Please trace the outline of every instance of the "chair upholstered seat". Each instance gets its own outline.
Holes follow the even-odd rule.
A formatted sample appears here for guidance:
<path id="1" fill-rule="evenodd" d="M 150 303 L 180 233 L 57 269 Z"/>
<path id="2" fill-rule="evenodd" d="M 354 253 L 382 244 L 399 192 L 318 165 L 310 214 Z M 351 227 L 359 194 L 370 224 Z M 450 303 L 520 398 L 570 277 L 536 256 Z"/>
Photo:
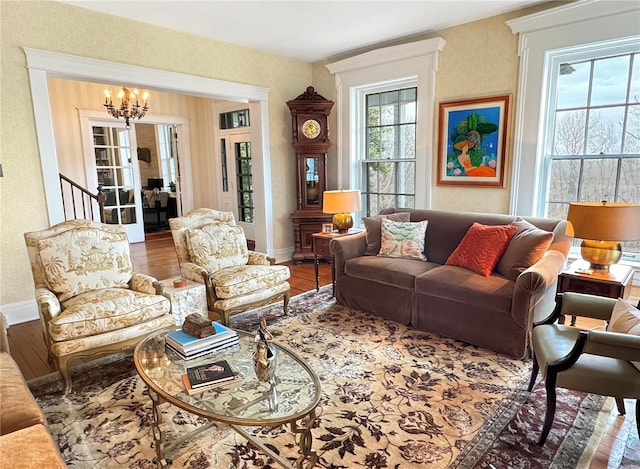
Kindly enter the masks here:
<path id="1" fill-rule="evenodd" d="M 163 296 L 156 294 L 154 278 L 133 271 L 127 236 L 123 225 L 99 223 L 87 220 L 69 220 L 44 230 L 24 234 L 35 286 L 37 304 L 49 355 L 54 361 L 65 382 L 65 392 L 71 391 L 70 361 L 77 358 L 117 352 L 134 346 L 148 334 L 167 327 L 175 327 L 175 319 L 169 314 L 171 303 Z"/>
<path id="2" fill-rule="evenodd" d="M 222 299 L 229 299 L 257 292 L 281 283 L 285 281 L 289 278 L 290 274 L 288 267 L 284 266 L 243 265 L 228 267 L 211 273 L 211 278 L 215 287 L 216 295 Z"/>
<path id="3" fill-rule="evenodd" d="M 290 295 L 290 286 L 287 280 L 291 274 L 288 267 L 275 264 L 275 260 L 265 254 L 248 250 L 244 232 L 241 227 L 237 226 L 232 212 L 223 212 L 206 208 L 191 211 L 182 217 L 173 218 L 169 221 L 182 276 L 187 279 L 205 284 L 206 288 L 208 309 L 212 320 L 221 319 L 222 323 L 228 326 L 230 315 L 283 298 L 283 308 L 286 314 Z"/>
<path id="4" fill-rule="evenodd" d="M 164 315 L 169 301 L 162 296 L 143 293 L 121 288 L 108 288 L 81 294 L 61 303 L 63 312 L 51 320 L 49 324 L 49 330 L 51 337 L 54 341 L 64 341 L 119 330 Z"/>

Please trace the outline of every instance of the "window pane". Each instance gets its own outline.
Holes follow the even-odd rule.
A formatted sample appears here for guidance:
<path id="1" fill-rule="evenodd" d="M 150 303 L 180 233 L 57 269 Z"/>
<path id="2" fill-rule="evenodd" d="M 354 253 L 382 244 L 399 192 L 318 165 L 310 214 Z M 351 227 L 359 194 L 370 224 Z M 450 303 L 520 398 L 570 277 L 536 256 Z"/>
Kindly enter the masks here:
<path id="1" fill-rule="evenodd" d="M 587 154 L 612 154 L 621 152 L 622 136 L 622 127 L 625 108 L 622 105 L 617 107 L 605 108 L 592 111 L 589 117 L 589 123 L 587 149 Z"/>
<path id="2" fill-rule="evenodd" d="M 395 127 L 381 127 L 381 138 L 380 145 L 381 157 L 384 159 L 391 159 L 396 157 L 395 140 Z"/>
<path id="3" fill-rule="evenodd" d="M 622 160 L 617 202 L 632 203 L 640 203 L 640 157 L 633 158 L 625 158 Z"/>
<path id="4" fill-rule="evenodd" d="M 401 158 L 415 159 L 415 124 L 410 124 L 401 126 L 400 151 L 398 157 Z"/>
<path id="5" fill-rule="evenodd" d="M 558 78 L 557 103 L 556 107 L 559 109 L 582 107 L 586 106 L 589 86 L 590 66 L 590 62 L 584 62 L 573 64 L 562 64 L 560 67 L 560 75 Z"/>
<path id="6" fill-rule="evenodd" d="M 370 159 L 381 159 L 380 146 L 380 136 L 381 132 L 380 128 L 376 127 L 377 128 L 369 128 L 367 133 L 368 137 L 367 146 L 368 151 L 367 158 Z"/>
<path id="7" fill-rule="evenodd" d="M 631 78 L 630 96 L 629 101 L 631 103 L 640 103 L 640 54 L 637 53 L 633 55 L 632 80 Z"/>
<path id="8" fill-rule="evenodd" d="M 629 62 L 630 56 L 626 56 L 612 57 L 603 59 L 595 60 L 594 65 L 592 89 L 591 106 L 626 103 L 627 88 L 629 69 Z"/>
<path id="9" fill-rule="evenodd" d="M 580 196 L 580 201 L 599 201 L 604 200 L 615 201 L 615 186 L 617 171 L 617 159 L 591 159 L 584 161 L 582 186 Z"/>
<path id="10" fill-rule="evenodd" d="M 403 103 L 400 108 L 400 123 L 414 123 L 416 120 L 416 101 L 409 103 Z"/>
<path id="11" fill-rule="evenodd" d="M 377 105 L 373 107 L 368 107 L 368 114 L 367 118 L 369 127 L 370 126 L 376 126 L 380 125 L 380 109 Z"/>
<path id="12" fill-rule="evenodd" d="M 629 106 L 628 111 L 626 127 L 626 132 L 624 138 L 624 144 L 623 153 L 629 154 L 632 153 L 640 153 L 640 104 Z M 637 95 L 639 100 L 640 99 L 640 95 Z"/>
<path id="13" fill-rule="evenodd" d="M 552 153 L 558 155 L 572 155 L 583 154 L 584 148 L 586 117 L 586 110 L 578 111 L 560 111 L 556 113 L 553 147 Z"/>
<path id="14" fill-rule="evenodd" d="M 550 180 L 552 181 L 549 190 L 548 200 L 552 202 L 568 202 L 577 201 L 580 166 L 580 160 L 565 159 L 567 160 L 553 160 L 551 163 L 551 169 Z"/>

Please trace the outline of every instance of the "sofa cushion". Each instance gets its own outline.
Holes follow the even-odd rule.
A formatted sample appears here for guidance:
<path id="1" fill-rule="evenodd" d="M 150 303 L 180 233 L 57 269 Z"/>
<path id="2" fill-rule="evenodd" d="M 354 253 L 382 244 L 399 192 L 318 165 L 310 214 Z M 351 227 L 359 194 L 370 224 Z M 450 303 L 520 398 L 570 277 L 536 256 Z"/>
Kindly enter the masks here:
<path id="1" fill-rule="evenodd" d="M 395 221 L 402 222 L 410 222 L 410 214 L 407 212 L 399 212 L 394 214 L 380 215 L 373 217 L 367 217 L 363 218 L 363 221 L 366 232 L 366 240 L 367 246 L 364 255 L 378 255 L 381 244 L 381 231 L 382 219 L 384 218 Z"/>
<path id="2" fill-rule="evenodd" d="M 413 290 L 415 285 L 415 278 L 425 272 L 439 266 L 436 264 L 415 259 L 405 259 L 399 260 L 395 258 L 391 258 L 376 256 L 362 256 L 347 260 L 344 267 L 346 275 L 353 277 L 397 287 L 409 290 Z"/>
<path id="3" fill-rule="evenodd" d="M 49 324 L 49 330 L 52 337 L 55 341 L 65 341 L 115 331 L 156 318 L 161 317 L 169 311 L 170 303 L 164 296 L 147 294 L 127 289 L 109 288 L 81 294 L 62 303 L 62 313 L 52 318 Z"/>
<path id="4" fill-rule="evenodd" d="M 233 266 L 246 265 L 248 261 L 248 249 L 244 232 L 240 226 L 233 226 L 223 223 L 210 223 L 198 229 L 187 229 L 186 234 L 187 245 L 191 261 L 210 272 Z"/>
<path id="5" fill-rule="evenodd" d="M 487 277 L 481 276 L 465 268 L 451 265 L 443 265 L 429 270 L 421 275 L 417 276 L 415 282 L 415 290 L 417 294 L 433 296 L 452 301 L 456 303 L 477 305 L 481 304 L 490 305 L 492 309 L 510 315 L 515 282 L 498 275 L 492 275 Z"/>
<path id="6" fill-rule="evenodd" d="M 37 424 L 2 436 L 0 440 L 0 461 L 3 461 L 3 467 L 18 467 L 22 469 L 61 469 L 67 467 L 61 456 L 56 444 L 47 430 L 43 425 Z M 10 461 L 14 461 L 13 465 Z"/>
<path id="7" fill-rule="evenodd" d="M 610 321 L 607 328 L 608 331 L 629 334 L 637 336 L 640 336 L 640 310 L 623 300 L 618 299 L 615 305 L 611 315 Z M 632 364 L 640 370 L 640 361 L 633 361 Z"/>
<path id="8" fill-rule="evenodd" d="M 0 434 L 5 435 L 23 428 L 45 422 L 44 416 L 29 389 L 16 363 L 9 353 L 3 352 L 0 355 Z"/>
<path id="9" fill-rule="evenodd" d="M 517 228 L 512 225 L 484 225 L 474 222 L 465 235 L 458 246 L 446 261 L 446 265 L 456 265 L 470 270 L 486 277 L 490 275 L 514 234 Z"/>
<path id="10" fill-rule="evenodd" d="M 412 222 L 397 222 L 387 219 L 382 219 L 381 240 L 381 246 L 378 256 L 402 258 L 409 258 L 423 260 L 428 260 L 424 254 L 424 249 L 425 235 L 428 221 Z"/>
<path id="11" fill-rule="evenodd" d="M 523 219 L 519 218 L 511 224 L 516 226 L 516 231 L 513 237 L 510 241 L 504 253 L 496 266 L 495 270 L 499 273 L 510 279 L 514 280 L 525 270 L 540 260 L 553 240 L 553 233 L 540 229 Z"/>
<path id="12" fill-rule="evenodd" d="M 50 288 L 58 297 L 61 302 L 79 294 L 98 289 L 114 287 L 126 288 L 132 276 L 133 270 L 130 258 L 129 243 L 125 233 L 115 233 L 94 229 L 79 228 L 63 232 L 58 235 L 38 241 L 38 250 L 41 262 L 44 267 L 46 280 Z"/>
<path id="13" fill-rule="evenodd" d="M 290 276 L 290 271 L 287 266 L 279 265 L 244 265 L 240 266 L 234 266 L 219 270 L 209 274 L 215 288 L 216 297 L 223 299 L 228 299 L 249 294 L 267 288 L 277 285 L 287 280 Z"/>

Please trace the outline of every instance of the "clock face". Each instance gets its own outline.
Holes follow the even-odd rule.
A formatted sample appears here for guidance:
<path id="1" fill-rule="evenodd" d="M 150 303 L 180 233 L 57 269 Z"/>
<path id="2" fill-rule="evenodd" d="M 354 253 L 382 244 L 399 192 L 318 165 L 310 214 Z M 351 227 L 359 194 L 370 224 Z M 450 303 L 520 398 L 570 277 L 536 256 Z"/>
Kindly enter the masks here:
<path id="1" fill-rule="evenodd" d="M 316 120 L 312 119 L 308 119 L 303 123 L 302 128 L 302 132 L 304 136 L 310 139 L 316 138 L 320 134 L 321 128 L 320 123 Z"/>

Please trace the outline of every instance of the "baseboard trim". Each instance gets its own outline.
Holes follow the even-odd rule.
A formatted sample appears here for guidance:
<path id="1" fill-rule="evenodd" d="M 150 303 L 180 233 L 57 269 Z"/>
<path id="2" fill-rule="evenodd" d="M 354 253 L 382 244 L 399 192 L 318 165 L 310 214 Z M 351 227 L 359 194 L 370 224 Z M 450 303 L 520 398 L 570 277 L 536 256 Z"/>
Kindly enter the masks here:
<path id="1" fill-rule="evenodd" d="M 37 306 L 35 299 L 33 299 L 0 306 L 1 310 L 5 317 L 9 326 L 40 319 Z"/>

